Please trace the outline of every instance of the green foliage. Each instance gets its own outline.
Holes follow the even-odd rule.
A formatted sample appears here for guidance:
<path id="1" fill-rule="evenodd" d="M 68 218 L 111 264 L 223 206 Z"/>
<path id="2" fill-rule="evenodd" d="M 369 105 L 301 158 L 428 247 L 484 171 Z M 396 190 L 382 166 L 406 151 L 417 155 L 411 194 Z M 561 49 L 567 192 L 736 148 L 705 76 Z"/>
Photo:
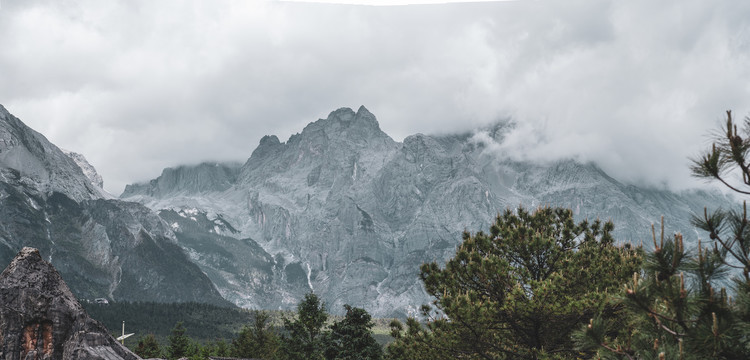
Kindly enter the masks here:
<path id="1" fill-rule="evenodd" d="M 236 357 L 246 358 L 273 359 L 276 355 L 280 346 L 280 338 L 276 333 L 268 328 L 268 324 L 269 316 L 267 312 L 258 311 L 254 311 L 254 321 L 252 327 L 248 326 L 243 327 L 238 336 L 232 343 L 232 355 Z"/>
<path id="2" fill-rule="evenodd" d="M 187 329 L 183 326 L 182 322 L 178 322 L 172 330 L 172 332 L 168 339 L 169 343 L 166 352 L 170 360 L 175 359 L 189 355 L 194 352 L 190 351 L 191 344 L 191 340 L 186 334 Z"/>
<path id="3" fill-rule="evenodd" d="M 226 308 L 208 304 L 192 303 L 135 303 L 119 302 L 105 305 L 83 303 L 90 315 L 118 333 L 123 319 L 127 320 L 126 326 L 128 331 L 138 334 L 150 334 L 144 337 L 133 337 L 126 340 L 126 344 L 135 352 L 139 354 L 143 351 L 144 357 L 169 357 L 168 348 L 159 349 L 160 344 L 168 344 L 169 338 L 176 323 L 182 321 L 183 327 L 189 329 L 189 343 L 186 357 L 205 360 L 209 356 L 227 357 L 232 356 L 269 359 L 274 358 L 284 358 L 281 350 L 282 342 L 279 333 L 287 333 L 287 339 L 291 338 L 289 331 L 281 328 L 286 313 L 279 311 L 251 311 L 234 308 Z M 345 317 L 327 315 L 323 306 L 318 302 L 318 312 L 314 311 L 308 297 L 300 303 L 306 322 L 314 328 L 316 321 L 321 324 L 317 335 L 321 353 L 325 353 L 329 331 L 325 330 L 328 320 L 344 321 Z M 380 333 L 374 336 L 384 343 L 390 342 L 384 319 L 376 319 Z M 316 317 L 310 314 L 317 314 L 318 319 L 314 321 Z M 259 352 L 247 349 L 260 349 Z"/>
<path id="4" fill-rule="evenodd" d="M 346 311 L 346 315 L 344 319 L 336 322 L 332 325 L 325 355 L 326 359 L 354 360 L 363 359 L 382 359 L 383 355 L 382 349 L 373 336 L 372 331 L 373 323 L 370 315 L 363 308 L 354 308 L 348 305 L 344 305 Z"/>
<path id="5" fill-rule="evenodd" d="M 571 331 L 595 313 L 608 308 L 608 295 L 640 267 L 640 249 L 614 247 L 611 235 L 614 225 L 610 222 L 574 222 L 572 210 L 546 207 L 530 212 L 521 207 L 515 212 L 508 210 L 498 216 L 489 233 L 465 234 L 455 256 L 442 268 L 435 262 L 422 265 L 421 276 L 427 292 L 436 299 L 433 303 L 439 311 L 432 312 L 429 306 L 423 307 L 423 315 L 431 318 L 424 328 L 416 320 L 409 320 L 406 332 L 401 324 L 393 324 L 393 335 L 396 339 L 388 348 L 390 358 L 410 359 L 485 358 L 493 359 L 516 358 L 564 358 L 578 355 L 570 338 Z"/>
<path id="6" fill-rule="evenodd" d="M 738 359 L 747 357 L 748 332 L 742 330 L 741 314 L 736 312 L 736 303 L 730 300 L 726 290 L 721 285 L 727 278 L 729 269 L 725 260 L 726 253 L 717 248 L 703 248 L 699 241 L 696 255 L 685 249 L 682 236 L 676 233 L 673 239 L 664 239 L 663 224 L 659 243 L 654 235 L 654 250 L 647 254 L 642 273 L 634 273 L 631 281 L 627 283 L 618 298 L 627 320 L 623 322 L 614 321 L 610 316 L 599 315 L 591 319 L 589 325 L 574 335 L 581 350 L 596 351 L 598 356 L 605 358 L 640 359 Z"/>
<path id="7" fill-rule="evenodd" d="M 232 350 L 227 343 L 227 342 L 222 339 L 218 339 L 215 343 L 212 344 L 213 350 L 213 355 L 221 357 L 226 357 L 231 355 L 232 354 Z"/>
<path id="8" fill-rule="evenodd" d="M 185 356 L 192 360 L 207 360 L 209 356 L 213 356 L 226 357 L 231 355 L 230 349 L 226 342 L 222 339 L 204 344 L 193 340 L 187 335 L 185 327 L 178 323 L 173 329 L 173 333 L 170 337 L 170 347 L 162 350 L 156 337 L 152 334 L 139 338 L 137 345 L 133 351 L 142 358 L 160 358 L 164 356 L 173 359 L 179 356 Z"/>
<path id="9" fill-rule="evenodd" d="M 93 318 L 103 323 L 111 332 L 119 334 L 122 321 L 126 321 L 126 330 L 137 334 L 136 336 L 144 334 L 154 334 L 157 339 L 164 343 L 174 325 L 179 321 L 183 322 L 184 326 L 190 329 L 190 334 L 194 339 L 204 342 L 218 338 L 227 339 L 233 339 L 241 328 L 252 321 L 253 317 L 251 312 L 244 309 L 224 307 L 208 304 L 196 303 L 113 302 L 107 305 L 83 303 L 88 314 Z M 134 347 L 135 343 L 127 343 L 131 339 L 126 339 L 126 345 Z"/>
<path id="10" fill-rule="evenodd" d="M 617 324 L 609 316 L 600 314 L 590 320 L 590 324 L 575 335 L 580 348 L 598 352 L 599 357 L 623 359 L 745 359 L 750 357 L 750 224 L 745 203 L 741 212 L 729 212 L 720 210 L 710 213 L 705 209 L 702 217 L 695 216 L 692 222 L 698 228 L 706 231 L 712 246 L 704 247 L 699 239 L 696 251 L 686 251 L 680 234 L 675 235 L 673 240 L 664 240 L 663 220 L 660 240 L 657 244 L 656 231 L 652 228 L 654 249 L 648 256 L 643 271 L 635 274 L 619 296 L 619 303 L 624 306 L 627 322 Z M 738 193 L 750 194 L 744 187 L 750 186 L 750 165 L 747 161 L 750 150 L 750 119 L 746 119 L 741 135 L 728 110 L 726 125 L 716 136 L 713 146 L 693 162 L 692 171 L 695 177 L 717 180 Z M 734 173 L 741 175 L 741 183 L 733 182 L 728 175 Z M 724 287 L 728 285 L 737 299 L 733 301 Z"/>
<path id="11" fill-rule="evenodd" d="M 153 334 L 149 334 L 144 337 L 139 339 L 137 346 L 134 351 L 136 354 L 145 359 L 148 358 L 157 358 L 161 356 L 162 352 L 160 346 L 158 342 Z"/>
<path id="12" fill-rule="evenodd" d="M 452 348 L 452 344 L 450 334 L 442 331 L 437 324 L 432 325 L 433 331 L 426 331 L 420 322 L 413 318 L 408 318 L 406 324 L 406 330 L 401 322 L 397 320 L 391 321 L 391 336 L 396 340 L 388 345 L 387 350 L 386 359 L 403 359 L 424 360 L 437 359 L 435 360 L 456 358 L 461 356 L 454 356 L 449 353 L 440 351 L 441 348 Z"/>
<path id="13" fill-rule="evenodd" d="M 313 293 L 308 293 L 300 304 L 298 304 L 297 313 L 297 318 L 293 320 L 287 318 L 283 318 L 285 333 L 282 337 L 282 358 L 286 359 L 295 360 L 309 359 L 315 360 L 324 358 L 325 346 L 327 334 L 324 330 L 324 326 L 328 317 L 325 308 L 325 304 L 321 302 L 317 295 Z"/>
<path id="14" fill-rule="evenodd" d="M 741 194 L 750 195 L 750 191 L 744 190 L 740 186 L 750 186 L 750 164 L 748 160 L 750 153 L 750 118 L 745 118 L 744 125 L 740 133 L 732 117 L 731 111 L 727 111 L 726 126 L 716 133 L 713 146 L 698 157 L 692 160 L 693 164 L 691 168 L 693 175 L 700 178 L 719 181 L 732 190 Z M 738 171 L 741 175 L 741 184 L 732 181 L 727 176 L 734 171 Z"/>

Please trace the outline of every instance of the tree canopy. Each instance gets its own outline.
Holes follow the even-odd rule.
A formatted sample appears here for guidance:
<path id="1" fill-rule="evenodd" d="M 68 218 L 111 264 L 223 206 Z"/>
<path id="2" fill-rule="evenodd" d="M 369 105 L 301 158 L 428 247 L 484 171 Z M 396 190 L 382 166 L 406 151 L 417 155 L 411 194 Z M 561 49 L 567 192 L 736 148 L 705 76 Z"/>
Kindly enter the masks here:
<path id="1" fill-rule="evenodd" d="M 280 346 L 280 340 L 276 332 L 270 329 L 268 322 L 270 318 L 268 312 L 258 311 L 253 311 L 254 317 L 252 326 L 244 326 L 232 344 L 233 346 L 232 354 L 237 357 L 245 358 L 274 359 Z"/>
<path id="2" fill-rule="evenodd" d="M 159 358 L 162 354 L 160 346 L 158 342 L 153 334 L 149 334 L 139 340 L 135 349 L 134 352 L 141 357 L 145 359 L 148 358 Z"/>
<path id="3" fill-rule="evenodd" d="M 283 358 L 292 360 L 301 359 L 324 359 L 325 345 L 326 338 L 324 328 L 328 315 L 325 309 L 325 305 L 315 293 L 307 293 L 297 308 L 297 318 L 293 320 L 285 318 L 283 320 L 286 333 L 282 337 L 282 347 L 281 347 Z"/>
<path id="4" fill-rule="evenodd" d="M 178 322 L 172 330 L 171 334 L 168 338 L 169 344 L 167 350 L 169 360 L 181 358 L 190 354 L 190 346 L 191 340 L 186 334 L 187 329 L 184 327 L 182 322 Z"/>
<path id="5" fill-rule="evenodd" d="M 336 322 L 330 327 L 331 331 L 326 348 L 325 359 L 350 360 L 377 360 L 382 359 L 383 353 L 380 346 L 372 335 L 371 329 L 374 325 L 369 314 L 363 309 L 344 305 L 346 312 L 345 318 Z"/>
<path id="6" fill-rule="evenodd" d="M 390 358 L 483 358 L 487 359 L 561 357 L 577 354 L 570 336 L 572 330 L 600 310 L 615 311 L 608 303 L 608 294 L 614 291 L 640 267 L 640 250 L 626 246 L 617 248 L 611 235 L 614 225 L 610 222 L 575 222 L 570 209 L 543 207 L 530 212 L 522 207 L 514 211 L 509 209 L 497 217 L 489 232 L 465 233 L 455 256 L 442 268 L 437 262 L 422 265 L 420 275 L 428 293 L 434 297 L 434 310 L 425 305 L 422 314 L 430 318 L 425 329 L 415 320 L 408 321 L 406 332 L 398 321 L 392 324 L 395 341 L 389 348 Z"/>

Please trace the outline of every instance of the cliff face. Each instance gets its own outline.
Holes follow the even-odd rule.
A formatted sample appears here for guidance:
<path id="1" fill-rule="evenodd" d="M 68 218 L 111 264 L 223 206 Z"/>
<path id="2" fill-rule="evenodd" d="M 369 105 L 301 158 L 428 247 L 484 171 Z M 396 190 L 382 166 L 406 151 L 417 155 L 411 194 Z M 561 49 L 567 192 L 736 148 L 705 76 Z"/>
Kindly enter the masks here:
<path id="1" fill-rule="evenodd" d="M 125 360 L 136 360 L 140 358 L 118 343 L 100 323 L 89 318 L 60 275 L 51 264 L 43 260 L 38 250 L 27 247 L 21 250 L 0 276 L 0 355 L 2 359 L 13 360 L 61 359 L 72 360 L 82 359 Z"/>
<path id="2" fill-rule="evenodd" d="M 78 298 L 92 299 L 101 297 L 117 300 L 175 302 L 192 301 L 229 305 L 198 266 L 191 262 L 177 243 L 175 235 L 156 213 L 140 204 L 113 199 L 92 181 L 96 181 L 95 170 L 81 158 L 76 161 L 0 106 L 0 265 L 8 264 L 17 252 L 25 246 L 36 247 L 44 258 L 55 265 Z M 87 167 L 85 173 L 81 166 Z"/>
<path id="3" fill-rule="evenodd" d="M 649 237 L 650 224 L 664 214 L 668 229 L 693 234 L 689 216 L 706 206 L 713 207 L 729 205 L 729 199 L 703 192 L 673 193 L 665 190 L 647 189 L 623 184 L 608 176 L 595 165 L 566 160 L 543 164 L 513 161 L 493 153 L 493 142 L 501 142 L 509 124 L 499 124 L 476 137 L 471 134 L 438 136 L 415 134 L 398 143 L 381 131 L 374 115 L 363 107 L 355 111 L 345 108 L 334 111 L 325 119 L 315 121 L 283 143 L 275 136 L 265 136 L 229 185 L 221 167 L 179 167 L 148 183 L 132 187 L 122 196 L 160 211 L 160 215 L 173 229 L 181 244 L 227 299 L 240 305 L 265 308 L 292 307 L 307 292 L 316 291 L 335 312 L 345 303 L 363 307 L 378 317 L 401 316 L 415 312 L 421 304 L 429 302 L 418 276 L 419 267 L 423 262 L 444 261 L 453 255 L 464 231 L 486 231 L 496 214 L 509 207 L 562 206 L 572 208 L 579 219 L 613 219 L 617 241 L 637 241 Z M 222 180 L 219 188 L 210 183 L 214 178 Z"/>
<path id="4" fill-rule="evenodd" d="M 185 193 L 191 194 L 223 191 L 229 188 L 236 180 L 241 164 L 207 163 L 203 163 L 196 166 L 182 166 L 175 168 L 168 168 L 164 170 L 159 178 L 145 184 L 135 184 L 127 185 L 121 197 L 128 197 L 132 195 L 143 194 L 152 197 L 173 197 Z"/>
<path id="5" fill-rule="evenodd" d="M 44 192 L 62 192 L 77 201 L 104 197 L 102 190 L 93 185 L 73 159 L 47 140 L 44 136 L 29 128 L 0 105 L 0 168 L 17 170 L 34 187 Z"/>
<path id="6" fill-rule="evenodd" d="M 92 184 L 97 186 L 99 189 L 103 189 L 103 178 L 82 154 L 61 149 L 64 153 L 74 161 L 82 171 L 85 176 L 90 180 Z"/>

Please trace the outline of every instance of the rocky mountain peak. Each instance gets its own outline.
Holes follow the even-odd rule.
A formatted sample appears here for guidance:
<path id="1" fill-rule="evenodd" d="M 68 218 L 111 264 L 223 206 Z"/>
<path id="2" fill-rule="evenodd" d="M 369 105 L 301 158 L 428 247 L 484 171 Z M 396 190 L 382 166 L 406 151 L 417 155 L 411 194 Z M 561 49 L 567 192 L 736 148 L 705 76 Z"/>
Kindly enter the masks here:
<path id="1" fill-rule="evenodd" d="M 100 323 L 90 318 L 85 312 L 57 271 L 51 264 L 43 260 L 38 249 L 24 247 L 0 275 L 0 357 L 7 359 L 101 359 L 113 360 L 120 359 L 135 360 L 139 358 L 117 342 Z"/>
<path id="2" fill-rule="evenodd" d="M 358 110 L 355 117 L 355 121 L 360 122 L 358 123 L 364 124 L 375 129 L 380 130 L 378 122 L 374 114 L 373 114 L 366 108 L 362 104 Z"/>
<path id="3" fill-rule="evenodd" d="M 81 169 L 86 176 L 92 183 L 98 187 L 103 189 L 103 179 L 101 175 L 97 172 L 93 165 L 90 164 L 83 154 L 74 152 L 63 149 L 61 149 L 64 153 L 72 159 Z"/>
<path id="4" fill-rule="evenodd" d="M 59 148 L 48 141 L 44 136 L 28 127 L 20 120 L 0 106 L 0 170 L 9 169 L 18 170 L 22 176 L 34 184 L 35 188 L 43 193 L 59 192 L 67 195 L 77 201 L 100 198 L 105 196 L 102 190 L 97 188 L 84 174 L 82 169 L 68 156 L 62 152 Z"/>
<path id="5" fill-rule="evenodd" d="M 251 157 L 265 157 L 271 155 L 275 153 L 282 148 L 284 144 L 282 144 L 276 135 L 264 135 L 261 139 L 257 148 L 252 153 Z"/>
<path id="6" fill-rule="evenodd" d="M 342 107 L 330 113 L 327 119 L 330 120 L 336 120 L 340 122 L 351 122 L 357 114 L 350 108 L 346 107 Z"/>
<path id="7" fill-rule="evenodd" d="M 261 139 L 259 143 L 259 147 L 275 146 L 280 144 L 280 141 L 276 135 L 266 135 L 261 138 Z"/>
<path id="8" fill-rule="evenodd" d="M 215 191 L 224 191 L 235 183 L 241 164 L 237 163 L 204 162 L 197 165 L 185 165 L 172 168 L 165 168 L 158 178 L 146 183 L 127 185 L 121 197 L 127 197 L 141 195 L 157 198 L 184 193 L 199 193 Z"/>
<path id="9" fill-rule="evenodd" d="M 363 106 L 360 106 L 356 113 L 350 108 L 344 107 L 331 112 L 326 119 L 321 119 L 306 126 L 300 135 L 303 136 L 315 136 L 324 135 L 330 139 L 350 139 L 362 141 L 366 141 L 370 139 L 377 139 L 390 138 L 380 130 L 379 124 L 375 116 L 367 109 Z M 293 136 L 288 143 L 291 143 L 295 137 Z"/>
<path id="10" fill-rule="evenodd" d="M 397 150 L 398 144 L 381 130 L 375 116 L 362 105 L 356 113 L 351 108 L 343 107 L 331 112 L 327 118 L 311 122 L 299 133 L 292 135 L 285 143 L 281 143 L 276 136 L 264 136 L 243 167 L 239 178 L 241 183 L 247 183 L 251 179 L 264 178 L 289 171 L 296 173 L 300 171 L 308 172 L 313 171 L 313 178 L 318 178 L 316 174 L 329 172 L 333 175 L 344 173 L 354 174 L 355 162 L 359 173 L 363 170 L 374 173 L 375 167 L 382 166 L 382 159 L 375 159 L 370 155 L 377 154 L 390 153 Z"/>

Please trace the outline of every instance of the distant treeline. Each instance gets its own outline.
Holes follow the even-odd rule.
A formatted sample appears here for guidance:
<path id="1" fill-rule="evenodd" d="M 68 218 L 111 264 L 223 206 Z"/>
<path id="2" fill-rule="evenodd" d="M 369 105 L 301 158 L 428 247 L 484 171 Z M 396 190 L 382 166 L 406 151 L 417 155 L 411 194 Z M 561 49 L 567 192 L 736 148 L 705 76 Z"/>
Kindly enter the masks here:
<path id="1" fill-rule="evenodd" d="M 151 333 L 161 342 L 165 343 L 176 323 L 182 322 L 187 331 L 187 335 L 197 341 L 204 343 L 221 339 L 230 342 L 236 338 L 243 326 L 251 325 L 254 320 L 254 314 L 251 310 L 239 308 L 229 308 L 209 304 L 197 303 L 113 302 L 106 304 L 86 303 L 82 304 L 90 316 L 103 324 L 114 336 L 120 336 L 122 329 L 122 321 L 126 322 L 125 333 L 136 333 L 125 342 L 130 347 L 135 345 L 139 339 Z M 388 325 L 392 319 L 377 319 L 373 319 L 374 327 L 374 337 L 382 346 L 392 341 Z M 279 328 L 283 327 L 282 316 L 293 316 L 293 311 L 265 311 L 270 315 L 269 324 L 272 328 Z M 329 320 L 334 321 L 342 320 L 343 316 L 332 315 Z"/>
<path id="2" fill-rule="evenodd" d="M 243 309 L 222 307 L 209 304 L 191 302 L 187 303 L 123 302 L 115 302 L 108 304 L 83 303 L 84 307 L 90 316 L 104 324 L 113 335 L 120 335 L 123 321 L 126 322 L 126 333 L 136 333 L 132 340 L 147 334 L 153 334 L 158 338 L 164 339 L 168 336 L 177 322 L 182 322 L 191 338 L 202 341 L 221 339 L 234 339 L 242 327 L 249 324 L 254 320 L 251 312 Z"/>
<path id="3" fill-rule="evenodd" d="M 126 346 L 143 358 L 166 358 L 172 360 L 185 357 L 191 360 L 207 360 L 210 356 L 289 360 L 296 359 L 321 359 L 356 358 L 381 360 L 384 352 L 383 346 L 394 339 L 386 334 L 385 320 L 374 321 L 364 309 L 345 306 L 346 316 L 329 316 L 326 307 L 315 294 L 309 293 L 298 306 L 296 312 L 246 310 L 198 303 L 175 303 L 169 304 L 148 302 L 97 304 L 88 303 L 84 304 L 90 316 L 102 322 L 115 337 L 121 333 L 123 319 L 126 323 L 125 332 L 136 334 L 125 341 Z"/>

